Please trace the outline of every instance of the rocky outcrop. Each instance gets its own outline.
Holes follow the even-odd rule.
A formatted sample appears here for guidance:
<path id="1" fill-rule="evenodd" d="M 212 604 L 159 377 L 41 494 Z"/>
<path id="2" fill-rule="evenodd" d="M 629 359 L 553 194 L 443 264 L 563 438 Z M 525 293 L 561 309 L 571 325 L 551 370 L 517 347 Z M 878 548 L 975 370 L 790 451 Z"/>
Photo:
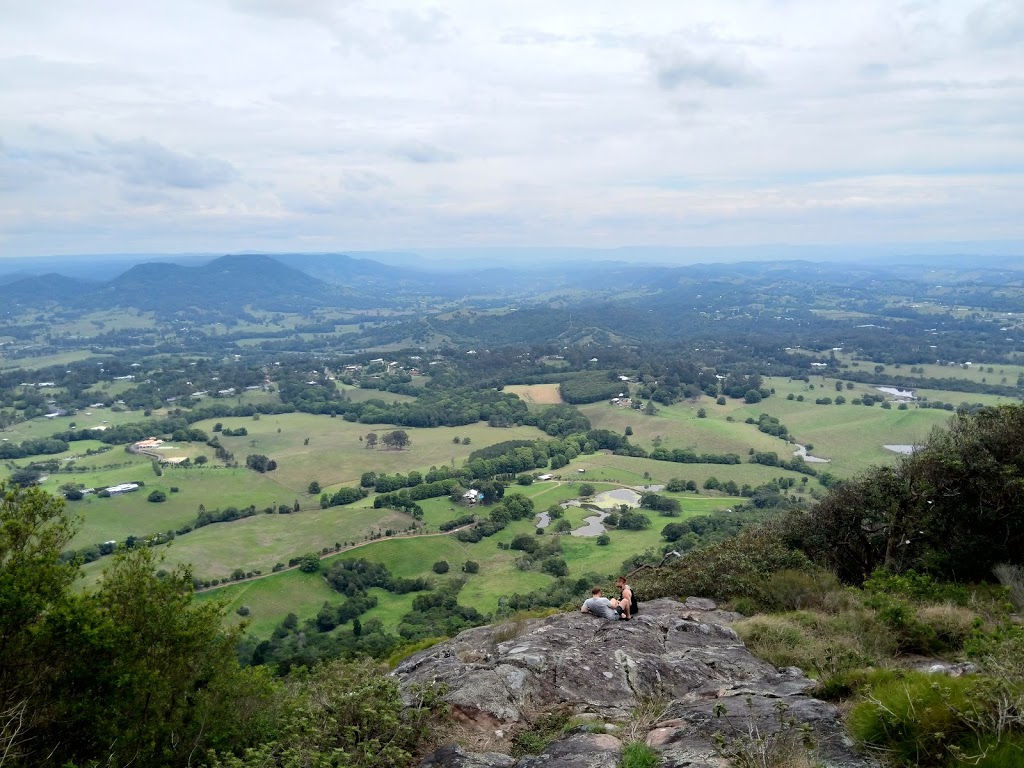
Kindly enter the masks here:
<path id="1" fill-rule="evenodd" d="M 573 611 L 544 618 L 477 628 L 406 659 L 394 672 L 404 686 L 436 682 L 448 687 L 446 697 L 458 721 L 458 746 L 451 745 L 429 756 L 421 766 L 433 768 L 615 768 L 624 741 L 641 739 L 658 752 L 663 766 L 724 766 L 728 750 L 749 749 L 750 733 L 761 736 L 775 750 L 795 746 L 805 733 L 812 738 L 818 761 L 831 768 L 867 768 L 877 763 L 856 754 L 843 734 L 837 709 L 807 694 L 813 684 L 798 668 L 778 669 L 752 656 L 726 622 L 737 615 L 718 611 L 713 601 L 692 599 L 685 603 L 663 599 L 642 604 L 640 614 L 629 621 L 609 621 Z M 577 724 L 536 755 L 509 758 L 516 733 L 535 729 L 546 713 L 560 712 Z"/>

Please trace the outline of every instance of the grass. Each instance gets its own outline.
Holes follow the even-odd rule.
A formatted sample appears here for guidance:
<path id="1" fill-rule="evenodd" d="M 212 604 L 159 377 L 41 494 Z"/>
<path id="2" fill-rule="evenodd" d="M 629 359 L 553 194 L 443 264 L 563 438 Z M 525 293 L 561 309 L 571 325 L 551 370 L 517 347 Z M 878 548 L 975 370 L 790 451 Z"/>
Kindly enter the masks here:
<path id="1" fill-rule="evenodd" d="M 237 567 L 247 572 L 259 569 L 268 574 L 277 562 L 287 562 L 290 558 L 345 542 L 362 542 L 372 531 L 390 528 L 403 531 L 412 520 L 405 514 L 388 510 L 375 510 L 371 508 L 337 507 L 324 510 L 316 509 L 288 515 L 260 514 L 233 522 L 209 525 L 179 538 L 165 547 L 167 562 L 174 564 L 191 564 L 197 577 L 226 579 Z"/>
<path id="2" fill-rule="evenodd" d="M 243 508 L 254 505 L 259 509 L 284 503 L 292 505 L 293 494 L 286 493 L 266 475 L 261 475 L 245 469 L 217 468 L 165 468 L 162 477 L 155 477 L 148 459 L 132 470 L 120 469 L 104 473 L 55 476 L 58 485 L 70 478 L 78 482 L 101 481 L 91 487 L 103 487 L 142 478 L 146 485 L 138 491 L 105 499 L 90 495 L 78 502 L 69 502 L 69 509 L 83 518 L 83 526 L 74 539 L 73 546 L 83 546 L 112 539 L 122 541 L 129 535 L 142 535 L 176 529 L 195 520 L 200 503 L 210 510 L 232 506 Z M 145 499 L 152 490 L 163 490 L 168 496 L 164 503 L 150 503 Z M 177 544 L 183 545 L 189 540 L 183 536 Z M 177 493 L 170 493 L 171 486 L 181 488 Z M 198 536 L 198 531 L 186 536 Z"/>
<path id="3" fill-rule="evenodd" d="M 202 601 L 220 600 L 226 603 L 228 622 L 238 623 L 243 620 L 234 612 L 242 605 L 248 606 L 251 612 L 247 619 L 250 633 L 259 636 L 267 636 L 288 612 L 293 612 L 301 619 L 311 618 L 318 612 L 324 601 L 339 603 L 341 596 L 328 586 L 320 574 L 306 574 L 296 569 L 279 573 L 275 577 L 237 584 L 197 594 L 195 600 Z"/>
<path id="4" fill-rule="evenodd" d="M 21 356 L 13 357 L 9 354 L 0 354 L 0 370 L 10 370 L 23 368 L 32 370 L 58 365 L 65 365 L 69 363 L 93 359 L 109 359 L 109 355 L 97 355 L 87 350 L 76 350 L 67 352 L 36 356 Z"/>
<path id="5" fill-rule="evenodd" d="M 632 486 L 641 486 L 649 484 L 665 484 L 671 478 L 694 480 L 699 487 L 710 477 L 715 477 L 721 481 L 735 480 L 739 485 L 748 484 L 756 486 L 780 477 L 793 477 L 798 484 L 803 476 L 792 471 L 752 464 L 727 465 L 709 464 L 683 464 L 599 453 L 580 456 L 572 462 L 572 467 L 585 468 L 587 473 L 578 477 L 579 482 L 607 481 Z"/>
<path id="6" fill-rule="evenodd" d="M 533 426 L 499 430 L 482 423 L 459 427 L 440 427 L 429 429 L 405 429 L 411 439 L 410 448 L 393 452 L 379 447 L 369 451 L 359 438 L 370 432 L 379 434 L 392 430 L 391 426 L 351 423 L 339 418 L 301 413 L 262 416 L 259 420 L 240 418 L 219 419 L 226 428 L 245 427 L 249 434 L 244 437 L 221 437 L 221 443 L 243 463 L 246 455 L 255 453 L 267 455 L 279 463 L 273 479 L 293 493 L 303 493 L 313 479 L 326 489 L 340 485 L 357 485 L 361 474 L 367 471 L 394 473 L 416 469 L 424 472 L 432 466 L 454 462 L 459 465 L 477 448 L 512 439 L 536 439 L 546 436 Z M 198 422 L 195 426 L 210 432 L 216 420 Z M 470 445 L 461 445 L 462 438 L 470 438 Z"/>

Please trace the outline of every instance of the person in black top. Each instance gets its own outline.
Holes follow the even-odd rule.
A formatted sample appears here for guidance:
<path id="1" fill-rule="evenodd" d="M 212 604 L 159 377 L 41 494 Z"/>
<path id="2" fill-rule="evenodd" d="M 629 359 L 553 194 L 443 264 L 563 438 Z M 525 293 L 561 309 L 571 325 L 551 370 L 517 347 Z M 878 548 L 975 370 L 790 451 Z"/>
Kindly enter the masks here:
<path id="1" fill-rule="evenodd" d="M 627 583 L 625 576 L 620 576 L 616 581 L 616 587 L 620 590 L 619 609 L 622 619 L 627 620 L 638 613 L 638 603 L 636 597 L 631 588 Z"/>

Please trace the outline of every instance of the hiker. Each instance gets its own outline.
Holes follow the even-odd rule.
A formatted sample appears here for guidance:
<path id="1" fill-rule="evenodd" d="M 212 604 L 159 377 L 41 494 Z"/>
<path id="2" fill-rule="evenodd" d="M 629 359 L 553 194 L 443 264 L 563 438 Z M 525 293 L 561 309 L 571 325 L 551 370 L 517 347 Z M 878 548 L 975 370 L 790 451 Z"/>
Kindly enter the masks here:
<path id="1" fill-rule="evenodd" d="M 590 613 L 596 616 L 610 620 L 617 620 L 620 618 L 618 610 L 618 601 L 609 599 L 602 596 L 602 590 L 596 586 L 592 591 L 592 597 L 585 600 L 581 608 L 581 613 Z"/>
<path id="2" fill-rule="evenodd" d="M 631 587 L 628 585 L 624 576 L 619 576 L 616 582 L 616 586 L 620 592 L 619 608 L 622 619 L 627 620 L 638 613 L 638 601 Z"/>

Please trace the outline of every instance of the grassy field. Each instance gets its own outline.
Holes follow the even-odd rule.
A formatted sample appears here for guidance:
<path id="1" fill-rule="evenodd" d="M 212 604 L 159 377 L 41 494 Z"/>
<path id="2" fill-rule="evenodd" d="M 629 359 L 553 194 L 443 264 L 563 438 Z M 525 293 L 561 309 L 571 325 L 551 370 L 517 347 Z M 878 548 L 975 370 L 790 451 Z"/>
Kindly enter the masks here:
<path id="1" fill-rule="evenodd" d="M 315 509 L 287 515 L 261 514 L 228 523 L 208 525 L 159 548 L 169 564 L 190 564 L 197 578 L 228 578 L 237 567 L 245 571 L 261 570 L 268 574 L 275 564 L 338 543 L 362 543 L 371 532 L 391 528 L 403 531 L 411 522 L 410 516 L 394 511 L 351 506 L 330 508 L 326 510 Z M 88 577 L 93 577 L 103 566 L 98 562 L 89 564 L 84 569 Z"/>
<path id="2" fill-rule="evenodd" d="M 534 427 L 499 429 L 480 423 L 459 427 L 440 427 L 429 429 L 405 429 L 411 439 L 411 446 L 406 450 L 367 449 L 359 439 L 371 431 L 380 435 L 395 428 L 385 425 L 365 425 L 320 415 L 293 413 L 265 416 L 258 420 L 247 418 L 220 419 L 225 428 L 245 427 L 249 434 L 244 437 L 222 437 L 221 442 L 242 464 L 248 454 L 264 454 L 278 462 L 278 469 L 273 473 L 275 481 L 292 493 L 303 493 L 311 481 L 316 480 L 326 489 L 333 486 L 357 484 L 362 473 L 369 471 L 392 473 L 413 470 L 427 471 L 431 466 L 455 463 L 459 466 L 473 450 L 501 441 L 515 439 L 537 439 L 546 435 Z M 195 426 L 210 432 L 216 420 L 198 422 Z M 470 445 L 462 445 L 463 438 L 470 438 Z"/>
<path id="3" fill-rule="evenodd" d="M 797 473 L 777 468 L 751 464 L 728 465 L 706 464 L 684 464 L 665 462 L 599 453 L 592 455 L 582 455 L 572 462 L 572 467 L 586 468 L 586 474 L 579 477 L 579 482 L 589 482 L 599 480 L 619 483 L 630 486 L 642 486 L 648 484 L 665 484 L 672 478 L 695 481 L 700 487 L 710 476 L 722 481 L 735 480 L 739 485 L 748 484 L 756 486 L 780 477 L 793 477 L 798 484 L 803 476 Z"/>
<path id="4" fill-rule="evenodd" d="M 248 618 L 249 632 L 260 637 L 268 635 L 287 613 L 292 612 L 303 619 L 315 616 L 325 600 L 335 604 L 340 603 L 340 595 L 328 586 L 321 574 L 306 574 L 296 569 L 277 573 L 274 577 L 236 584 L 197 594 L 195 599 L 201 601 L 223 601 L 227 607 L 227 621 L 237 624 L 242 620 L 235 612 L 242 604 L 251 608 L 251 614 Z"/>
<path id="5" fill-rule="evenodd" d="M 69 363 L 94 359 L 98 360 L 108 358 L 108 355 L 96 355 L 86 349 L 38 356 L 20 356 L 16 357 L 0 352 L 0 370 L 10 370 L 22 368 L 27 369 L 38 369 L 56 365 L 65 365 Z"/>
<path id="6" fill-rule="evenodd" d="M 195 520 L 200 504 L 211 510 L 233 506 L 244 508 L 254 504 L 259 509 L 280 504 L 294 504 L 294 495 L 284 492 L 269 476 L 238 468 L 165 468 L 162 477 L 155 477 L 149 459 L 135 457 L 145 461 L 135 471 L 120 469 L 104 473 L 77 475 L 55 475 L 44 486 L 55 480 L 57 486 L 70 477 L 77 482 L 98 481 L 90 487 L 104 487 L 118 483 L 142 479 L 146 485 L 136 492 L 108 498 L 100 498 L 90 495 L 77 502 L 69 502 L 69 509 L 83 518 L 83 525 L 73 541 L 73 546 L 84 546 L 112 539 L 122 541 L 129 535 L 139 536 L 176 529 Z M 149 503 L 146 498 L 154 489 L 166 492 L 167 500 L 161 503 Z M 176 545 L 182 546 L 188 539 L 183 537 Z M 309 500 L 305 500 L 305 506 L 315 506 Z M 179 487 L 179 492 L 171 492 L 171 487 Z M 188 537 L 199 535 L 195 532 Z"/>
<path id="7" fill-rule="evenodd" d="M 662 447 L 668 449 L 692 449 L 701 453 L 734 453 L 745 455 L 750 447 L 760 451 L 774 450 L 781 453 L 784 446 L 782 441 L 760 432 L 755 426 L 744 424 L 741 418 L 729 423 L 724 417 L 733 413 L 736 406 L 718 406 L 713 399 L 702 397 L 699 401 L 678 403 L 671 406 L 659 406 L 657 412 L 652 415 L 602 402 L 581 406 L 580 410 L 590 419 L 595 428 L 605 429 L 622 434 L 630 426 L 633 430 L 631 442 L 650 451 L 655 447 L 655 441 L 659 439 Z M 705 408 L 707 418 L 697 418 L 699 408 Z"/>

